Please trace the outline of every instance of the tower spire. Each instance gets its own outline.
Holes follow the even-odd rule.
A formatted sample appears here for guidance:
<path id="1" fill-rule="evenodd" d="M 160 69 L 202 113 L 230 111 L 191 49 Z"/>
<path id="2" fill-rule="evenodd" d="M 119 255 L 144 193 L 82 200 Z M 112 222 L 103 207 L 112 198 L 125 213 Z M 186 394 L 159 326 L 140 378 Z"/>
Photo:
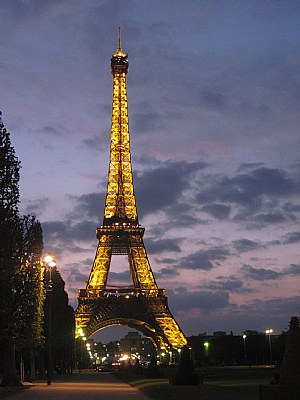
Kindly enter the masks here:
<path id="1" fill-rule="evenodd" d="M 121 27 L 118 27 L 118 51 L 122 52 L 121 41 Z"/>
<path id="2" fill-rule="evenodd" d="M 124 53 L 122 49 L 121 42 L 121 27 L 118 27 L 118 46 L 117 51 L 113 54 L 113 58 L 117 59 L 119 61 L 123 61 L 120 59 L 125 59 L 127 58 L 127 54 Z"/>

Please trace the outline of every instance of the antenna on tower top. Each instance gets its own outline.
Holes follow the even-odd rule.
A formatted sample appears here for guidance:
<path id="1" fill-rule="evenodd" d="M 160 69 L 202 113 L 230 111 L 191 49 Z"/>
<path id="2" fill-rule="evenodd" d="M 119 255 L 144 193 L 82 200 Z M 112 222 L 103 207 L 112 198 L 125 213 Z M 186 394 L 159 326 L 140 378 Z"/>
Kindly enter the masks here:
<path id="1" fill-rule="evenodd" d="M 121 27 L 118 27 L 118 51 L 122 51 L 121 46 Z"/>

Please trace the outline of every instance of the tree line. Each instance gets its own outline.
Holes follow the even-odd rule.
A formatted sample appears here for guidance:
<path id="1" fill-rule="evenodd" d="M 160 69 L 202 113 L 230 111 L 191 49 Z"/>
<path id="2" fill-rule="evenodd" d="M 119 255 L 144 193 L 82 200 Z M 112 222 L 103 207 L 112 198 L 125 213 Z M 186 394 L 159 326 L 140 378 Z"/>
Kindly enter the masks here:
<path id="1" fill-rule="evenodd" d="M 250 366 L 255 365 L 262 365 L 271 364 L 279 366 L 281 364 L 285 349 L 287 336 L 287 332 L 283 332 L 279 335 L 273 335 L 269 338 L 266 334 L 255 331 L 246 331 L 245 339 L 242 335 L 228 335 L 212 336 L 202 335 L 189 337 L 188 342 L 191 347 L 192 358 L 196 366 L 223 366 L 246 365 Z"/>
<path id="2" fill-rule="evenodd" d="M 38 359 L 39 373 L 44 373 L 46 356 L 45 345 L 48 339 L 47 310 L 48 294 L 46 290 L 48 276 L 42 261 L 43 243 L 43 235 L 40 222 L 32 215 L 20 215 L 19 210 L 20 195 L 19 186 L 21 166 L 10 140 L 10 134 L 6 129 L 3 123 L 0 111 L 0 368 L 1 386 L 11 386 L 20 385 L 20 378 L 17 372 L 17 364 L 24 364 L 28 379 L 33 379 L 36 371 L 36 363 Z M 59 370 L 70 370 L 72 361 L 72 334 L 74 323 L 73 310 L 68 304 L 68 297 L 64 289 L 64 283 L 58 271 L 54 269 L 52 278 L 53 282 L 53 330 L 54 334 L 52 344 L 55 364 Z M 60 351 L 64 357 L 57 356 Z"/>

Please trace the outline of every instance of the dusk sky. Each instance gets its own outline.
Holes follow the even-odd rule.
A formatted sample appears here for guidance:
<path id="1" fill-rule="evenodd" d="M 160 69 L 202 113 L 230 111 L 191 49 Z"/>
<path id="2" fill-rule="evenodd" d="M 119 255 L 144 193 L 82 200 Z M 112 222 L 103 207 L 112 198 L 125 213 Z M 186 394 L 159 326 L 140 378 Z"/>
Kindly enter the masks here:
<path id="1" fill-rule="evenodd" d="M 45 252 L 53 252 L 73 307 L 77 306 L 77 288 L 85 288 L 98 244 L 94 230 L 102 224 L 108 168 L 112 94 L 111 55 L 117 50 L 117 28 L 122 27 L 122 49 L 130 57 L 127 83 L 132 160 L 136 198 L 140 222 L 146 229 L 144 240 L 152 269 L 159 287 L 166 288 L 171 312 L 187 336 L 222 330 L 239 334 L 248 329 L 263 331 L 271 327 L 278 334 L 287 329 L 291 315 L 300 315 L 300 132 L 300 1 L 265 1 L 127 0 L 121 1 L 81 0 L 0 0 L 0 105 L 4 125 L 11 134 L 11 140 L 21 164 L 21 214 L 35 214 L 42 223 Z M 109 279 L 110 284 L 130 284 L 127 257 L 114 256 Z M 111 328 L 100 332 L 99 338 L 104 341 L 130 329 L 115 331 Z"/>

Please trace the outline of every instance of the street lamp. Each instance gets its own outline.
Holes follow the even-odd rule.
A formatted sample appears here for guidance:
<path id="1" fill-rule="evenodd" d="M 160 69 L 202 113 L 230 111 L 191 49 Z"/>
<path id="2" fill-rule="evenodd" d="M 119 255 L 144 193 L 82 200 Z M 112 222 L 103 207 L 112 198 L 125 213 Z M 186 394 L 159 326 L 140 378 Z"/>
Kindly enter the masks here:
<path id="1" fill-rule="evenodd" d="M 269 351 L 270 365 L 272 365 L 272 355 L 271 340 L 271 334 L 273 333 L 273 329 L 269 329 L 264 332 L 268 335 L 269 348 Z"/>
<path id="2" fill-rule="evenodd" d="M 178 350 L 178 364 L 180 361 L 182 349 L 180 347 Z M 176 363 L 176 360 L 175 361 Z"/>
<path id="3" fill-rule="evenodd" d="M 45 271 L 49 271 L 49 278 L 46 286 L 46 290 L 48 294 L 48 346 L 47 369 L 47 385 L 51 385 L 52 371 L 52 317 L 51 313 L 52 309 L 51 310 L 52 302 L 52 290 L 53 286 L 52 275 L 52 268 L 56 266 L 53 256 L 50 253 L 45 256 L 44 261 Z"/>
<path id="4" fill-rule="evenodd" d="M 205 343 L 204 341 L 204 345 L 203 343 L 205 350 L 205 352 L 208 353 L 209 349 L 209 343 L 207 340 Z"/>
<path id="5" fill-rule="evenodd" d="M 207 361 L 208 363 L 208 359 L 209 351 L 210 343 L 207 341 L 206 340 L 203 344 L 204 348 L 204 361 L 205 365 Z"/>
<path id="6" fill-rule="evenodd" d="M 246 338 L 247 336 L 245 334 L 241 337 L 243 337 L 243 344 L 244 350 L 244 354 L 245 366 L 246 364 Z"/>

